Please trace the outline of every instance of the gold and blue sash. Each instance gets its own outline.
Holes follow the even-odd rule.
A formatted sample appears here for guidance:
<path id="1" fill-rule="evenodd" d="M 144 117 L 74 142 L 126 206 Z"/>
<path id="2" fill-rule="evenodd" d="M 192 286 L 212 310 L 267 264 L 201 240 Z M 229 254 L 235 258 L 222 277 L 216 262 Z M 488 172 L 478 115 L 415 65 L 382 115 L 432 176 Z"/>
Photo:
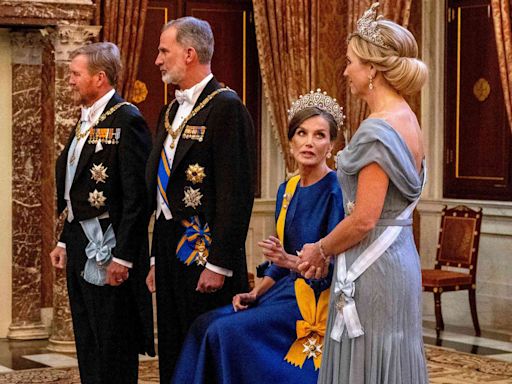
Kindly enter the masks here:
<path id="1" fill-rule="evenodd" d="M 205 265 L 209 253 L 209 249 L 211 242 L 211 236 L 208 223 L 202 224 L 198 217 L 199 216 L 194 216 L 187 220 L 182 220 L 182 224 L 186 229 L 177 247 L 176 254 L 178 259 L 185 264 L 188 265 L 195 261 L 201 265 Z"/>
<path id="2" fill-rule="evenodd" d="M 170 172 L 170 168 L 167 155 L 164 147 L 163 146 L 161 153 L 158 170 L 157 174 L 157 178 L 158 190 L 161 196 L 168 208 L 169 208 L 169 203 L 168 198 L 166 194 L 167 187 L 169 182 Z"/>

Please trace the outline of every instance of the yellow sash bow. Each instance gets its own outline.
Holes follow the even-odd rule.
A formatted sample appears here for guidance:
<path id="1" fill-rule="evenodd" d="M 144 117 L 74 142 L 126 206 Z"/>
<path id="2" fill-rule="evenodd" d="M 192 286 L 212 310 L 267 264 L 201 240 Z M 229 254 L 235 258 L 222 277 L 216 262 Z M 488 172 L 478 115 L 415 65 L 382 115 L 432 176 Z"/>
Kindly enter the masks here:
<path id="1" fill-rule="evenodd" d="M 299 278 L 295 282 L 295 293 L 300 312 L 304 320 L 297 320 L 296 327 L 297 339 L 292 345 L 284 359 L 292 365 L 302 367 L 307 358 L 313 358 L 316 371 L 320 368 L 322 351 L 328 313 L 329 293 L 329 289 L 324 290 L 320 295 L 318 303 L 316 303 L 314 291 L 303 279 Z"/>

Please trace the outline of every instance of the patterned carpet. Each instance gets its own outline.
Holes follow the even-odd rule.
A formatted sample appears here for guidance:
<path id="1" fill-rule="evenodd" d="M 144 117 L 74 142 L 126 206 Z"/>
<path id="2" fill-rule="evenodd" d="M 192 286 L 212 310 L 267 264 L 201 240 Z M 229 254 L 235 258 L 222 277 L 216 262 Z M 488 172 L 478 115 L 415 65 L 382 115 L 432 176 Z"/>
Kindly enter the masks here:
<path id="1" fill-rule="evenodd" d="M 430 377 L 430 383 L 435 384 L 472 384 L 477 383 L 500 384 L 512 384 L 512 364 L 484 357 L 431 346 L 426 346 L 426 352 Z M 5 373 L 0 375 L 0 384 L 80 384 L 77 368 L 44 368 Z M 139 384 L 158 384 L 158 361 L 143 361 L 140 365 L 140 373 Z"/>

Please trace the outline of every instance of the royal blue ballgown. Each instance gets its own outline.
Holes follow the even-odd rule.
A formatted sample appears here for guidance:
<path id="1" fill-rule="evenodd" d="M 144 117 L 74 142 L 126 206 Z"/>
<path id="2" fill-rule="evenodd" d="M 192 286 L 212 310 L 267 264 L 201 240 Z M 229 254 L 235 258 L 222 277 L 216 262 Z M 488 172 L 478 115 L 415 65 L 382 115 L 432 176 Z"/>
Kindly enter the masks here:
<path id="1" fill-rule="evenodd" d="M 295 280 L 301 276 L 272 264 L 264 273 L 277 281 L 255 304 L 246 310 L 235 312 L 231 306 L 225 306 L 202 315 L 194 322 L 188 334 L 175 370 L 172 382 L 177 384 L 204 383 L 242 384 L 247 383 L 261 384 L 284 383 L 317 383 L 318 373 L 311 358 L 307 359 L 301 368 L 293 365 L 284 360 L 291 346 L 297 338 L 296 329 L 296 322 L 302 318 L 295 295 Z M 313 243 L 329 233 L 343 219 L 342 194 L 335 173 L 331 172 L 314 184 L 303 188 L 299 183 L 287 210 L 284 235 L 284 248 L 290 254 L 295 255 L 305 243 Z M 332 273 L 325 279 L 307 282 L 313 289 L 317 299 L 322 291 L 329 289 Z M 285 186 L 284 182 L 278 189 L 276 205 L 276 219 L 281 207 Z"/>

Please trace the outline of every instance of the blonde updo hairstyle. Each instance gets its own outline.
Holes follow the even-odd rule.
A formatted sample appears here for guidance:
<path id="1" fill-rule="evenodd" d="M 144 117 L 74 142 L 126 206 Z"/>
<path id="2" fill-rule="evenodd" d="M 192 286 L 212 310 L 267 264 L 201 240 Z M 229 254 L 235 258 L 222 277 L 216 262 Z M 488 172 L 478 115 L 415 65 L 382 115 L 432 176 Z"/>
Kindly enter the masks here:
<path id="1" fill-rule="evenodd" d="M 377 20 L 379 33 L 382 37 L 384 44 L 391 48 L 384 48 L 376 45 L 365 40 L 356 33 L 349 36 L 349 42 L 354 53 L 363 63 L 371 63 L 383 76 L 386 81 L 396 90 L 403 95 L 411 95 L 417 93 L 426 82 L 428 75 L 428 70 L 426 66 L 422 61 L 418 59 L 418 48 L 417 43 L 412 33 L 405 28 L 391 21 L 382 18 Z"/>

